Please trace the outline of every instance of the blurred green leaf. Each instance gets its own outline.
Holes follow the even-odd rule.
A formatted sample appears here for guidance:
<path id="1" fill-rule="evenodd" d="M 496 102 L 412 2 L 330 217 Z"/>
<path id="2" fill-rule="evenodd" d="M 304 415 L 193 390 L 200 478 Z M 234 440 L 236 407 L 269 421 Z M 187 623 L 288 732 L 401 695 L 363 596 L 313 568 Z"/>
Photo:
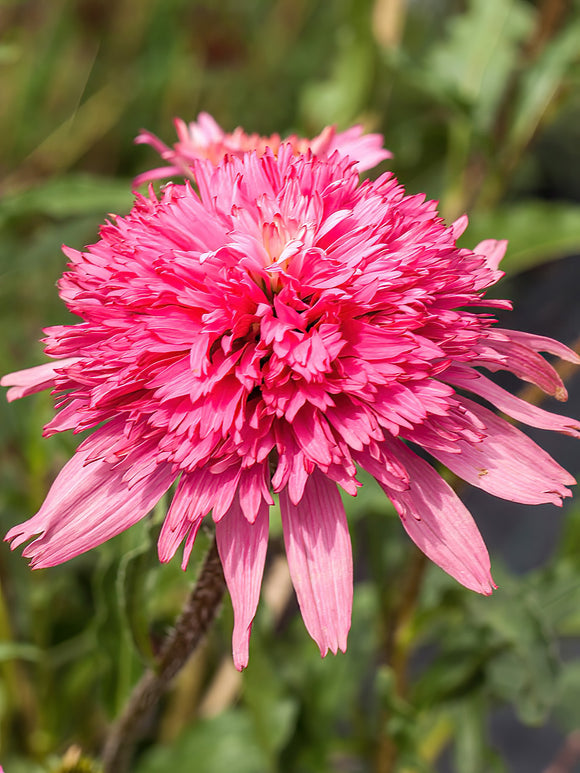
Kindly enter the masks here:
<path id="1" fill-rule="evenodd" d="M 153 664 L 154 658 L 147 613 L 147 575 L 153 560 L 157 563 L 157 555 L 153 545 L 152 529 L 158 534 L 159 529 L 153 527 L 153 518 L 145 518 L 126 533 L 131 538 L 134 546 L 126 549 L 121 558 L 116 581 L 116 594 L 121 620 L 129 632 L 137 653 L 146 664 Z M 163 500 L 158 508 L 164 507 Z"/>
<path id="2" fill-rule="evenodd" d="M 244 702 L 248 707 L 255 723 L 255 734 L 260 744 L 272 762 L 276 759 L 277 754 L 286 743 L 294 728 L 298 711 L 298 701 L 288 691 L 284 683 L 278 676 L 269 658 L 265 647 L 260 647 L 260 641 L 257 636 L 252 651 L 250 663 L 244 675 Z"/>
<path id="3" fill-rule="evenodd" d="M 345 29 L 339 40 L 339 48 L 334 64 L 332 76 L 327 80 L 306 84 L 303 90 L 301 104 L 306 120 L 314 125 L 327 125 L 333 123 L 345 124 L 355 119 L 364 104 L 373 74 L 373 40 L 355 35 L 354 29 Z"/>
<path id="4" fill-rule="evenodd" d="M 537 61 L 524 72 L 521 81 L 521 87 L 514 109 L 514 115 L 507 140 L 506 152 L 516 152 L 525 146 L 532 137 L 545 113 L 569 72 L 572 65 L 580 60 L 580 18 L 573 19 L 548 43 Z"/>
<path id="5" fill-rule="evenodd" d="M 132 203 L 131 182 L 127 180 L 115 180 L 84 174 L 80 174 L 59 178 L 51 179 L 42 184 L 27 190 L 7 195 L 0 199 L 0 227 L 13 217 L 27 217 L 37 213 L 58 219 L 94 213 L 99 215 L 112 212 L 123 213 L 129 210 Z"/>
<path id="6" fill-rule="evenodd" d="M 580 694 L 580 661 L 576 659 L 563 664 L 560 682 L 560 691 L 559 698 L 554 710 L 554 716 L 560 728 L 567 733 L 576 730 L 580 727 L 580 701 L 577 699 Z"/>
<path id="7" fill-rule="evenodd" d="M 431 79 L 439 82 L 442 88 L 471 107 L 474 123 L 480 130 L 488 128 L 492 123 L 518 55 L 518 47 L 531 30 L 533 23 L 533 12 L 529 5 L 521 0 L 470 0 L 466 13 L 451 17 L 448 26 L 448 35 L 433 46 L 426 58 L 425 68 L 430 74 Z"/>
<path id="8" fill-rule="evenodd" d="M 0 642 L 0 662 L 16 659 L 19 659 L 31 661 L 38 661 L 43 657 L 43 653 L 41 649 L 33 645 L 24 643 L 12 642 Z"/>
<path id="9" fill-rule="evenodd" d="M 523 583 L 514 583 L 511 588 L 498 592 L 484 604 L 474 603 L 478 622 L 483 623 L 503 646 L 497 657 L 492 659 L 486 669 L 487 685 L 496 695 L 513 704 L 523 722 L 533 724 L 543 721 L 552 707 L 556 697 L 559 662 L 554 637 L 549 629 L 544 611 L 534 596 Z"/>
<path id="10" fill-rule="evenodd" d="M 191 773 L 193 769 L 197 773 L 223 773 L 227 771 L 238 773 L 265 773 L 268 769 L 268 761 L 255 738 L 252 720 L 245 712 L 232 710 L 224 713 L 213 719 L 201 720 L 169 747 L 158 747 L 145 754 L 141 762 L 135 768 L 135 773 Z"/>
<path id="11" fill-rule="evenodd" d="M 468 246 L 472 248 L 481 241 L 489 238 L 509 240 L 508 249 L 500 267 L 511 275 L 549 261 L 580 251 L 580 205 L 560 202 L 548 202 L 532 200 L 521 203 L 503 204 L 495 210 L 487 212 L 474 212 L 470 217 L 469 227 L 460 240 L 460 246 Z"/>
<path id="12" fill-rule="evenodd" d="M 489 709 L 481 696 L 476 695 L 467 700 L 461 702 L 454 713 L 455 725 L 453 734 L 455 769 L 464 773 L 488 773 L 506 771 L 505 767 L 497 756 L 490 748 L 487 736 L 486 716 Z"/>

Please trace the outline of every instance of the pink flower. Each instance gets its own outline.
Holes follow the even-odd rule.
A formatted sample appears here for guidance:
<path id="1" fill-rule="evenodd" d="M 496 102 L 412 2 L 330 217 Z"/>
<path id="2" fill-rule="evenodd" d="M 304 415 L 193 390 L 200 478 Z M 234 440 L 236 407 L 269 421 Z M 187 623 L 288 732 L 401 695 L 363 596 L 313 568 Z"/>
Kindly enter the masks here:
<path id="1" fill-rule="evenodd" d="M 515 426 L 463 394 L 470 391 L 527 424 L 579 436 L 580 423 L 528 404 L 493 383 L 478 370 L 508 370 L 563 400 L 567 393 L 555 370 L 537 353 L 543 350 L 578 363 L 575 353 L 552 339 L 495 327 L 493 317 L 480 308 L 509 308 L 509 302 L 485 300 L 482 293 L 497 281 L 505 242 L 484 241 L 471 252 L 454 244 L 468 221 L 464 217 L 447 228 L 432 202 L 406 193 L 391 174 L 361 184 L 352 161 L 335 156 L 328 160 L 297 154 L 291 142 L 273 151 L 226 157 L 216 168 L 210 160 L 190 160 L 199 194 L 189 185 L 167 185 L 160 195 L 138 196 L 131 214 L 103 225 L 99 241 L 82 252 L 65 248 L 71 266 L 60 282 L 60 295 L 80 323 L 49 328 L 44 344 L 53 362 L 4 377 L 10 400 L 51 387 L 59 410 L 44 433 L 95 428 L 59 474 L 38 514 L 8 533 L 13 548 L 36 536 L 23 550 L 37 568 L 61 563 L 109 539 L 145 516 L 174 482 L 177 487 L 159 539 L 160 561 L 169 561 L 184 541 L 184 568 L 202 519 L 212 510 L 219 550 L 234 609 L 233 653 L 237 668 L 245 667 L 264 566 L 272 492 L 278 493 L 290 572 L 307 629 L 324 653 L 345 649 L 350 624 L 353 583 L 350 537 L 337 484 L 353 496 L 358 489 L 357 464 L 376 478 L 396 508 L 406 531 L 426 555 L 466 587 L 488 595 L 494 586 L 488 554 L 473 519 L 451 488 L 415 450 L 425 451 L 467 481 L 495 495 L 522 503 L 561 503 L 574 479 Z"/>
<path id="2" fill-rule="evenodd" d="M 177 117 L 174 121 L 179 141 L 171 149 L 149 131 L 143 130 L 136 139 L 135 143 L 151 145 L 168 164 L 141 174 L 134 181 L 135 186 L 151 180 L 177 175 L 193 179 L 192 163 L 205 157 L 217 165 L 226 154 L 240 156 L 249 151 L 256 151 L 261 157 L 269 149 L 276 155 L 283 144 L 290 144 L 296 154 L 305 153 L 309 150 L 320 159 L 327 159 L 335 152 L 356 162 L 360 172 L 367 170 L 393 155 L 382 147 L 383 137 L 379 134 L 363 134 L 362 126 L 357 125 L 339 134 L 333 126 L 326 127 L 318 136 L 311 140 L 293 135 L 282 140 L 277 133 L 266 138 L 254 133 L 247 135 L 240 126 L 231 133 L 226 133 L 208 113 L 203 112 L 198 115 L 197 122 L 186 123 Z"/>

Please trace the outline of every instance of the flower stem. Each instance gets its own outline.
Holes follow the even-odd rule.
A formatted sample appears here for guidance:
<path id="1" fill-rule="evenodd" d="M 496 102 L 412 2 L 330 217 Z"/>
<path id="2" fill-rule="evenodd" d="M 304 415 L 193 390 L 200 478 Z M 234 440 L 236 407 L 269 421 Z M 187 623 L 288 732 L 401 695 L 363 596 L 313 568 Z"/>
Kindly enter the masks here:
<path id="1" fill-rule="evenodd" d="M 122 713 L 113 725 L 106 740 L 103 752 L 103 773 L 123 773 L 129 769 L 135 746 L 152 712 L 172 680 L 186 663 L 205 635 L 216 615 L 225 590 L 225 581 L 215 539 L 205 560 L 194 588 L 173 630 L 162 646 L 156 669 L 147 671 L 136 685 Z"/>

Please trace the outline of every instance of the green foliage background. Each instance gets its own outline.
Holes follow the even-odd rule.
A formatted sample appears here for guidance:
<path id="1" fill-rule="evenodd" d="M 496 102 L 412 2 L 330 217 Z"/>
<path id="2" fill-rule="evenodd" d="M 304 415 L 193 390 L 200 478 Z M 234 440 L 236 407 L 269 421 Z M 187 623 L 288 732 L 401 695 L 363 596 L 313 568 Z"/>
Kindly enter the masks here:
<path id="1" fill-rule="evenodd" d="M 65 266 L 61 242 L 78 248 L 97 239 L 97 225 L 111 212 L 125 213 L 131 206 L 131 177 L 158 163 L 152 150 L 131 143 L 143 126 L 172 143 L 174 115 L 190 120 L 206 109 L 227 129 L 314 135 L 330 122 L 344 128 L 356 121 L 382 133 L 395 158 L 388 163 L 409 190 L 437 198 L 448 220 L 468 211 L 471 224 L 463 241 L 471 246 L 486 237 L 511 239 L 503 267 L 511 275 L 580 251 L 578 152 L 580 145 L 580 3 L 516 0 L 205 0 L 0 0 L 0 371 L 6 372 L 40 363 L 40 328 L 68 319 L 53 285 Z M 240 680 L 230 667 L 231 610 L 227 601 L 215 630 L 160 707 L 135 760 L 135 773 L 261 773 L 265 771 L 433 771 L 445 764 L 462 773 L 510 770 L 490 740 L 487 721 L 494 708 L 510 706 L 524 725 L 550 722 L 563 736 L 580 726 L 580 662 L 566 655 L 580 638 L 580 506 L 568 506 L 562 540 L 548 564 L 520 577 L 495 562 L 493 571 L 500 588 L 491 599 L 478 598 L 417 557 L 381 492 L 369 481 L 358 498 L 348 501 L 357 576 L 353 622 L 347 655 L 321 661 L 290 596 L 286 602 L 279 527 L 274 523 L 267 585 L 254 628 L 249 667 Z M 61 567 L 31 573 L 22 557 L 2 546 L 0 560 L 0 761 L 7 773 L 96 771 L 104 733 L 181 608 L 209 540 L 201 535 L 188 570 L 158 564 L 154 541 L 165 511 L 163 502 L 151 518 L 100 548 Z M 0 506 L 3 532 L 36 511 L 55 475 L 75 447 L 71 437 L 41 438 L 41 427 L 51 415 L 50 396 L 42 395 L 9 406 L 0 401 Z"/>

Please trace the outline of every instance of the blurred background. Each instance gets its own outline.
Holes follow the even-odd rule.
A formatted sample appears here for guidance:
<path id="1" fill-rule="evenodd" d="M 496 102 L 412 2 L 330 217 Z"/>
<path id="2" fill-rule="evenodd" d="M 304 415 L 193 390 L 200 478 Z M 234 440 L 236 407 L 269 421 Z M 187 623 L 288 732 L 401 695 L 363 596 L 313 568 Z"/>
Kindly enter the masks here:
<path id="1" fill-rule="evenodd" d="M 61 243 L 78 248 L 97 240 L 98 226 L 109 214 L 129 211 L 133 176 L 159 164 L 153 149 L 132 144 L 141 127 L 173 144 L 173 117 L 194 120 L 201 109 L 210 112 L 227 131 L 240 125 L 250 132 L 315 135 L 328 123 L 343 129 L 356 122 L 382 134 L 394 157 L 372 174 L 392 169 L 410 193 L 422 192 L 438 200 L 448 222 L 467 211 L 471 223 L 461 243 L 471 247 L 484 238 L 507 238 L 506 278 L 495 292 L 517 302 L 504 324 L 580 344 L 580 2 L 571 0 L 0 0 L 0 371 L 4 373 L 42 362 L 41 328 L 68 320 L 54 284 L 66 265 Z M 298 615 L 281 554 L 280 531 L 275 522 L 264 592 L 252 638 L 249 669 L 239 678 L 230 663 L 231 609 L 227 600 L 215 630 L 168 694 L 147 731 L 133 769 L 139 773 L 200 773 L 452 771 L 467 773 L 580 770 L 580 672 L 580 506 L 521 508 L 466 490 L 466 500 L 490 548 L 498 591 L 491 599 L 480 599 L 416 556 L 383 494 L 369 482 L 356 499 L 347 501 L 355 551 L 355 608 L 347 655 L 321 660 Z M 162 506 L 148 520 L 100 548 L 61 567 L 31 573 L 21 555 L 0 547 L 0 761 L 7 773 L 91 773 L 106 731 L 181 608 L 209 539 L 201 535 L 188 571 L 157 563 L 155 540 L 163 515 Z M 0 503 L 2 532 L 33 514 L 74 446 L 72 437 L 41 438 L 41 427 L 52 415 L 50 396 L 40 395 L 9 406 L 0 400 Z M 580 474 L 578 442 L 533 435 L 574 474 Z M 580 417 L 580 376 L 566 373 L 572 403 L 546 407 Z"/>

